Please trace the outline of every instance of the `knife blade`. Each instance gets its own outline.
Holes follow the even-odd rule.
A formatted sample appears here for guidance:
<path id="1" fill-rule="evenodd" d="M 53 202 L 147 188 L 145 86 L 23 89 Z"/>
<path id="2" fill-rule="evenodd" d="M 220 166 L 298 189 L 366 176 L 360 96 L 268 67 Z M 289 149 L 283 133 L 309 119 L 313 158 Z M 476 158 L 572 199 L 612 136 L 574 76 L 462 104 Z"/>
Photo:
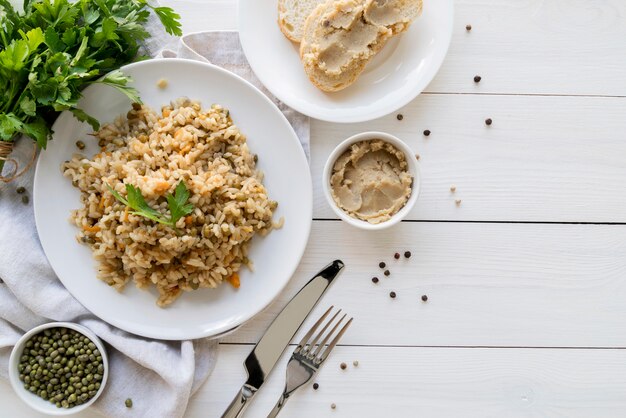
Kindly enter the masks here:
<path id="1" fill-rule="evenodd" d="M 222 418 L 237 418 L 241 416 L 252 398 L 263 384 L 293 337 L 328 287 L 344 268 L 344 263 L 340 260 L 335 260 L 323 269 L 314 277 L 295 295 L 274 320 L 244 362 L 248 377 L 241 389 L 222 416 Z"/>

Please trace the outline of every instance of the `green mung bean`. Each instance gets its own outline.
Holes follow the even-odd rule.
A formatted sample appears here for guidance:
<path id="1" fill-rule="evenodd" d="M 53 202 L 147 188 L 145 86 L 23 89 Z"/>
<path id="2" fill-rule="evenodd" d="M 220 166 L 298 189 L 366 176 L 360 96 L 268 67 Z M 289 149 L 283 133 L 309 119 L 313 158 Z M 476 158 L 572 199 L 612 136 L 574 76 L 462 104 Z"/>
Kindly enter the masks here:
<path id="1" fill-rule="evenodd" d="M 24 383 L 25 389 L 50 402 L 60 408 L 71 408 L 85 403 L 95 396 L 100 388 L 104 372 L 104 366 L 102 362 L 102 356 L 96 345 L 85 336 L 74 330 L 63 328 L 50 328 L 32 337 L 26 343 L 17 368 L 20 380 Z"/>

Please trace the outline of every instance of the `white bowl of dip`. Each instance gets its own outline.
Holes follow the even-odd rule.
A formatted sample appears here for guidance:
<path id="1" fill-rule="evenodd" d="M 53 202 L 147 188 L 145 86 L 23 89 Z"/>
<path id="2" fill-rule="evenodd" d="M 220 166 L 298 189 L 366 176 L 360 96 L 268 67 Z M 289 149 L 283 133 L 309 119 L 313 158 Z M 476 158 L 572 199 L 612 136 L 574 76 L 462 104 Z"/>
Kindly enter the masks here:
<path id="1" fill-rule="evenodd" d="M 407 216 L 418 198 L 420 186 L 420 174 L 416 156 L 409 146 L 398 138 L 388 133 L 371 131 L 354 135 L 340 143 L 330 155 L 324 168 L 322 181 L 324 194 L 334 212 L 344 221 L 353 226 L 367 230 L 381 230 L 395 225 Z M 376 140 L 383 141 L 383 149 Z M 350 165 L 349 169 L 344 166 L 347 160 Z"/>

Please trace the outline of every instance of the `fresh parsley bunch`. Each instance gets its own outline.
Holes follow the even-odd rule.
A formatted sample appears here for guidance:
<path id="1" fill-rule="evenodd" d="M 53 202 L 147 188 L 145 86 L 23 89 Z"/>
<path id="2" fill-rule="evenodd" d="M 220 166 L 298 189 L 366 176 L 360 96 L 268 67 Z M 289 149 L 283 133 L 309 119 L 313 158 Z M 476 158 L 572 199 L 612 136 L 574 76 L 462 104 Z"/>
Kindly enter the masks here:
<path id="1" fill-rule="evenodd" d="M 77 107 L 82 89 L 93 83 L 103 83 L 122 90 L 132 101 L 140 102 L 137 92 L 128 86 L 129 78 L 119 71 L 119 67 L 137 59 L 142 41 L 150 36 L 144 26 L 148 19 L 151 9 L 157 15 L 168 33 L 181 36 L 180 16 L 169 7 L 153 7 L 145 0 L 24 0 L 24 12 L 17 12 L 7 0 L 0 0 L 0 141 L 13 141 L 21 134 L 31 137 L 44 149 L 51 134 L 51 125 L 60 111 L 70 110 L 77 119 L 88 122 L 95 129 L 99 128 L 98 121 Z M 0 160 L 0 173 L 4 161 Z"/>

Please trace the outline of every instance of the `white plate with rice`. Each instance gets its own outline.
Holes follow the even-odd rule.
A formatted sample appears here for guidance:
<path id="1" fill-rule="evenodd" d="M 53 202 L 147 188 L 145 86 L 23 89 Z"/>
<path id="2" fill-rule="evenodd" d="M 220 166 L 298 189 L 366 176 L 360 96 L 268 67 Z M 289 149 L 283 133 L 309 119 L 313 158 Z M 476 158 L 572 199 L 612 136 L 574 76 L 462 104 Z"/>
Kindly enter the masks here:
<path id="1" fill-rule="evenodd" d="M 92 129 L 65 112 L 55 122 L 53 140 L 37 162 L 34 185 L 34 212 L 40 240 L 50 264 L 66 288 L 91 312 L 120 329 L 150 338 L 174 340 L 216 336 L 232 330 L 264 309 L 282 291 L 298 266 L 308 240 L 312 217 L 312 187 L 308 164 L 295 132 L 275 105 L 255 87 L 239 77 L 217 67 L 189 60 L 149 60 L 125 66 L 122 70 L 133 78 L 145 106 L 134 110 L 126 97 L 112 88 L 96 85 L 86 88 L 80 106 L 103 124 L 99 136 L 91 136 Z M 148 204 L 165 215 L 170 213 L 166 198 L 181 181 L 186 184 L 193 208 L 170 226 L 154 222 L 131 212 L 107 190 L 109 186 L 127 199 L 127 183 L 140 189 Z M 181 96 L 192 99 L 161 108 Z M 235 272 L 239 276 L 240 288 L 231 285 Z M 85 143 L 85 150 L 77 149 L 77 140 Z M 122 120 L 107 126 L 122 114 Z"/>

